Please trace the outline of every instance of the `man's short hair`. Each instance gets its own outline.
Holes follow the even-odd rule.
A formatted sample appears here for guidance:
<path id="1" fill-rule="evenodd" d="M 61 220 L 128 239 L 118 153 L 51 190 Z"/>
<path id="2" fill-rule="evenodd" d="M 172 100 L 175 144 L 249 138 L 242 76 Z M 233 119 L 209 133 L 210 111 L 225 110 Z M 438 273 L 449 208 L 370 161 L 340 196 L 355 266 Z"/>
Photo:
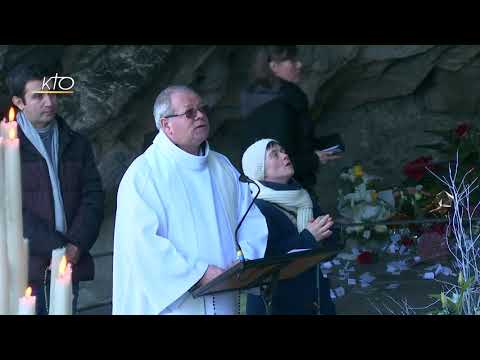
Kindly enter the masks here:
<path id="1" fill-rule="evenodd" d="M 172 103 L 171 102 L 171 97 L 174 93 L 179 92 L 190 92 L 198 96 L 199 96 L 194 90 L 187 86 L 179 85 L 175 85 L 168 87 L 159 94 L 156 99 L 153 109 L 153 113 L 155 121 L 156 126 L 158 130 L 162 130 L 161 119 L 167 116 L 173 115 Z"/>
<path id="2" fill-rule="evenodd" d="M 40 64 L 19 64 L 12 69 L 8 74 L 6 80 L 7 85 L 10 97 L 16 96 L 21 98 L 25 103 L 25 87 L 28 82 L 34 80 L 42 80 L 48 74 L 48 70 Z"/>

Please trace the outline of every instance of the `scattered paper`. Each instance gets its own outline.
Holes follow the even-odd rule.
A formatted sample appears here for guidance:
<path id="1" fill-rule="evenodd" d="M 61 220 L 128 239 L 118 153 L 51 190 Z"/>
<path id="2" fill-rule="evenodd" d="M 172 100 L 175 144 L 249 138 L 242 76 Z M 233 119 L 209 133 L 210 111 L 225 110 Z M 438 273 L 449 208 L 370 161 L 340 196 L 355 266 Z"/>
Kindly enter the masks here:
<path id="1" fill-rule="evenodd" d="M 432 272 L 427 272 L 423 275 L 423 279 L 430 280 L 435 279 L 435 274 Z"/>
<path id="2" fill-rule="evenodd" d="M 348 280 L 348 285 L 349 285 L 353 286 L 357 284 L 357 283 L 356 279 L 350 278 Z"/>
<path id="3" fill-rule="evenodd" d="M 390 273 L 396 273 L 408 270 L 409 268 L 406 261 L 404 260 L 400 260 L 402 261 L 394 261 L 387 264 L 387 272 Z"/>
<path id="4" fill-rule="evenodd" d="M 388 253 L 393 254 L 395 254 L 398 248 L 396 244 L 391 244 L 388 248 Z"/>
<path id="5" fill-rule="evenodd" d="M 442 274 L 445 276 L 456 276 L 450 268 L 446 266 L 442 266 L 441 264 L 435 264 L 437 265 L 430 266 L 426 268 L 425 267 L 425 271 L 430 272 L 434 272 L 434 274 L 435 276 L 441 274 Z"/>
<path id="6" fill-rule="evenodd" d="M 442 267 L 442 274 L 445 276 L 456 276 L 453 272 L 449 267 Z"/>
<path id="7" fill-rule="evenodd" d="M 332 268 L 333 266 L 331 262 L 330 261 L 323 263 L 321 266 L 322 269 L 327 269 L 327 270 Z"/>
<path id="8" fill-rule="evenodd" d="M 343 297 L 345 295 L 345 291 L 343 287 L 339 287 L 334 290 L 337 297 Z"/>
<path id="9" fill-rule="evenodd" d="M 387 272 L 389 273 L 393 273 L 397 271 L 397 268 L 396 267 L 391 265 L 387 265 Z"/>
<path id="10" fill-rule="evenodd" d="M 428 272 L 436 270 L 439 267 L 437 266 L 441 266 L 441 264 L 436 264 L 431 266 L 430 266 L 426 268 L 425 267 L 425 271 L 430 271 Z"/>
<path id="11" fill-rule="evenodd" d="M 368 271 L 367 273 L 365 273 L 360 276 L 360 280 L 365 283 L 369 283 L 373 282 L 376 278 L 377 277 L 372 276 Z"/>
<path id="12" fill-rule="evenodd" d="M 396 289 L 400 287 L 400 284 L 396 283 L 391 283 L 393 284 L 388 285 L 385 289 L 389 290 Z"/>

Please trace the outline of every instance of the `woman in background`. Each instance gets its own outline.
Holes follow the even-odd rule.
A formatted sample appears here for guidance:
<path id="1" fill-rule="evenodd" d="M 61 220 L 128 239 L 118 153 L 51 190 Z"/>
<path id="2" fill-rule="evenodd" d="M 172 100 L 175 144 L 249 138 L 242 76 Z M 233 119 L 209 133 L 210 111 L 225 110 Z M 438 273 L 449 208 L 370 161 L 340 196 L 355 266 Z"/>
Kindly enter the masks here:
<path id="1" fill-rule="evenodd" d="M 313 144 L 314 124 L 309 115 L 309 106 L 307 96 L 299 86 L 302 65 L 297 56 L 297 47 L 293 45 L 270 45 L 261 47 L 256 56 L 253 68 L 253 82 L 241 95 L 240 105 L 242 116 L 246 122 L 247 132 L 247 143 L 250 144 L 261 138 L 273 138 L 283 145 L 290 156 L 296 168 L 296 180 L 312 193 L 316 180 L 315 174 L 319 167 L 319 163 L 323 163 L 340 158 L 330 153 L 315 150 Z"/>

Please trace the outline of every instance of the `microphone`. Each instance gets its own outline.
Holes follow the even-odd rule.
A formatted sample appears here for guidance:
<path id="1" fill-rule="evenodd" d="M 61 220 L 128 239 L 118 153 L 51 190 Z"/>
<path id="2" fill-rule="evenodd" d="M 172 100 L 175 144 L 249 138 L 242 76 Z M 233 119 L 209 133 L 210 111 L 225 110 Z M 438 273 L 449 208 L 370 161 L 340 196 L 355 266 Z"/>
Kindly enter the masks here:
<path id="1" fill-rule="evenodd" d="M 254 184 L 257 188 L 258 189 L 257 193 L 254 197 L 247 210 L 243 216 L 241 220 L 237 226 L 235 232 L 235 242 L 237 254 L 237 259 L 238 259 L 243 263 L 241 264 L 245 263 L 245 259 L 241 248 L 238 241 L 238 233 L 239 229 L 253 205 L 260 193 L 260 187 L 252 180 L 246 176 L 242 174 L 239 178 L 239 182 L 250 184 Z"/>

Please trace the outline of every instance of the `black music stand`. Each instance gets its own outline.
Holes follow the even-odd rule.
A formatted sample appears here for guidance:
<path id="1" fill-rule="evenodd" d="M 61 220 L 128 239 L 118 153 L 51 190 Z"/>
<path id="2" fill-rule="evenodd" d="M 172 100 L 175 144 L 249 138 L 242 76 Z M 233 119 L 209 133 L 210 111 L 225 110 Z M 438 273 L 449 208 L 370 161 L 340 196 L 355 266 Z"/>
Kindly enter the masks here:
<path id="1" fill-rule="evenodd" d="M 246 290 L 259 287 L 264 289 L 262 294 L 266 305 L 267 314 L 271 316 L 272 310 L 272 297 L 279 280 L 292 279 L 321 262 L 330 260 L 337 255 L 338 251 L 327 250 L 323 249 L 315 249 L 291 253 L 286 255 L 248 261 L 237 264 L 205 285 L 197 288 L 190 293 L 194 298 L 231 291 Z"/>

